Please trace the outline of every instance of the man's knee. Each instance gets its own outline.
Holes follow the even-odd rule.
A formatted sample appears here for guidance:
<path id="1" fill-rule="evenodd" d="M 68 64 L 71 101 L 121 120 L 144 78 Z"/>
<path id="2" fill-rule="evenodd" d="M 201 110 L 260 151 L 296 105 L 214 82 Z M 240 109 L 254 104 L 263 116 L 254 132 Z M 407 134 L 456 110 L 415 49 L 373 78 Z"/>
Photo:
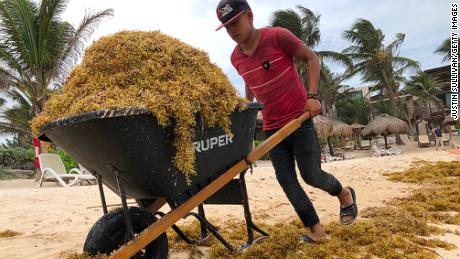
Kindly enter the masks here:
<path id="1" fill-rule="evenodd" d="M 312 186 L 315 187 L 319 187 L 321 183 L 321 180 L 323 172 L 322 173 L 321 168 L 314 166 L 313 166 L 308 169 L 309 170 L 306 169 L 300 170 L 300 173 L 303 179 L 307 184 Z"/>

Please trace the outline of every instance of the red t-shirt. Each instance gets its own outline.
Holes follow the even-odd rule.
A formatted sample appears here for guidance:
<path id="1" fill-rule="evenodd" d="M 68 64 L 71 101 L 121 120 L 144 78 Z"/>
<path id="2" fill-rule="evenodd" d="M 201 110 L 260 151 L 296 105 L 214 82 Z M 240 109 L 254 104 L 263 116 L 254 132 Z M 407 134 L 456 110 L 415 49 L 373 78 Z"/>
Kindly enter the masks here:
<path id="1" fill-rule="evenodd" d="M 238 44 L 231 55 L 231 62 L 255 96 L 258 102 L 262 103 L 265 107 L 262 111 L 263 119 L 263 130 L 268 130 L 281 128 L 293 119 L 301 115 L 304 111 L 305 104 L 307 99 L 307 93 L 300 76 L 297 71 L 293 60 L 293 56 L 298 48 L 302 43 L 299 39 L 288 30 L 283 28 L 276 27 L 274 28 L 266 28 L 260 29 L 260 41 L 254 53 L 250 56 L 245 55 Z"/>

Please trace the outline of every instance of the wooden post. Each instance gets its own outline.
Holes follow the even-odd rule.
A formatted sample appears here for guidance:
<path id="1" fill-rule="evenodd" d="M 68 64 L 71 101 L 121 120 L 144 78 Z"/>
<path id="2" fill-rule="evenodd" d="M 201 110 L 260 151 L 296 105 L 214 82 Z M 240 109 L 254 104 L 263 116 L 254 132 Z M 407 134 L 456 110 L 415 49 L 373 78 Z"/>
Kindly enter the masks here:
<path id="1" fill-rule="evenodd" d="M 146 246 L 179 220 L 196 207 L 203 202 L 217 191 L 223 187 L 242 171 L 248 167 L 246 160 L 241 160 L 199 192 L 181 205 L 164 216 L 151 225 L 136 237 L 118 250 L 113 253 L 110 258 L 114 259 L 123 258 L 130 258 Z M 294 131 L 299 128 L 302 123 L 310 117 L 310 112 L 306 112 L 298 118 L 293 120 L 275 133 L 247 155 L 247 159 L 249 162 L 253 162 L 260 158 Z"/>

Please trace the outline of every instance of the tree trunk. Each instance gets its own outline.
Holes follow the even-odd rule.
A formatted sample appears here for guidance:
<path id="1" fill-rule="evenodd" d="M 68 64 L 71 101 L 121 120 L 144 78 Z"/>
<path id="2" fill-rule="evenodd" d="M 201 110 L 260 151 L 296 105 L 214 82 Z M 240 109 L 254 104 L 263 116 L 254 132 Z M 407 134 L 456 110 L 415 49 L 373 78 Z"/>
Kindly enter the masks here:
<path id="1" fill-rule="evenodd" d="M 329 149 L 330 155 L 333 156 L 334 156 L 334 153 L 332 143 L 330 137 L 327 137 L 327 141 Z"/>
<path id="2" fill-rule="evenodd" d="M 385 71 L 382 70 L 382 75 L 384 79 L 386 85 L 389 92 L 390 98 L 390 100 L 392 104 L 393 111 L 396 112 L 397 110 L 397 106 L 395 98 L 396 98 L 395 93 L 393 88 L 393 84 L 390 82 L 389 81 L 387 76 L 385 72 Z"/>
<path id="3" fill-rule="evenodd" d="M 386 134 L 384 135 L 382 136 L 384 136 L 385 148 L 386 149 L 388 150 L 387 136 Z"/>
<path id="4" fill-rule="evenodd" d="M 322 101 L 321 99 L 322 108 L 321 106 L 322 110 L 322 114 L 323 116 L 327 116 L 327 114 L 326 103 L 324 99 Z"/>
<path id="5" fill-rule="evenodd" d="M 399 132 L 398 134 L 395 134 L 396 138 L 396 144 L 399 145 L 405 145 L 405 144 L 400 136 Z"/>
<path id="6" fill-rule="evenodd" d="M 384 79 L 386 86 L 387 84 L 387 89 L 389 90 L 390 100 L 391 101 L 394 114 L 396 114 L 400 115 L 398 105 L 397 107 L 396 100 L 396 94 L 393 88 L 394 84 L 388 80 L 388 78 L 385 72 L 386 71 L 382 71 L 382 75 Z M 400 134 L 396 134 L 396 144 L 398 145 L 402 145 L 404 144 L 400 136 Z M 385 142 L 386 140 L 386 135 L 385 137 Z"/>

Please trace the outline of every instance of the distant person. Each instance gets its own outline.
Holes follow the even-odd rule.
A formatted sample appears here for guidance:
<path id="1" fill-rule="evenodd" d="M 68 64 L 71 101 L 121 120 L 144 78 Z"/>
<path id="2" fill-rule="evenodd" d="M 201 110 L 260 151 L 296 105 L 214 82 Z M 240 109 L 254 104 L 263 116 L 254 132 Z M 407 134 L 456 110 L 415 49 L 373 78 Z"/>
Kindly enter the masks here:
<path id="1" fill-rule="evenodd" d="M 307 111 L 311 113 L 311 118 L 304 122 L 299 128 L 271 150 L 269 155 L 275 170 L 276 177 L 287 197 L 293 206 L 304 226 L 310 228 L 311 233 L 300 238 L 304 241 L 310 243 L 314 243 L 319 240 L 325 238 L 326 234 L 313 205 L 297 179 L 296 162 L 302 178 L 306 183 L 327 192 L 331 195 L 338 197 L 340 204 L 340 220 L 342 224 L 352 224 L 358 213 L 355 192 L 351 187 L 345 187 L 332 175 L 322 170 L 320 158 L 321 151 L 312 119 L 321 112 L 321 103 L 318 99 L 318 84 L 320 69 L 319 59 L 313 51 L 303 45 L 301 41 L 287 29 L 281 28 L 266 28 L 258 29 L 253 26 L 254 15 L 246 0 L 221 0 L 218 5 L 216 10 L 218 18 L 222 24 L 218 29 L 225 27 L 229 35 L 237 44 L 231 56 L 231 62 L 245 83 L 245 95 L 250 102 L 255 98 L 264 105 L 263 113 L 263 130 L 268 138 L 281 128 Z M 309 89 L 308 94 L 294 63 L 294 57 L 308 65 L 309 77 Z"/>
<path id="2" fill-rule="evenodd" d="M 442 133 L 441 128 L 439 125 L 434 131 L 434 133 L 436 141 L 436 150 L 438 150 L 438 147 L 441 146 L 444 148 L 443 142 L 442 139 Z"/>

